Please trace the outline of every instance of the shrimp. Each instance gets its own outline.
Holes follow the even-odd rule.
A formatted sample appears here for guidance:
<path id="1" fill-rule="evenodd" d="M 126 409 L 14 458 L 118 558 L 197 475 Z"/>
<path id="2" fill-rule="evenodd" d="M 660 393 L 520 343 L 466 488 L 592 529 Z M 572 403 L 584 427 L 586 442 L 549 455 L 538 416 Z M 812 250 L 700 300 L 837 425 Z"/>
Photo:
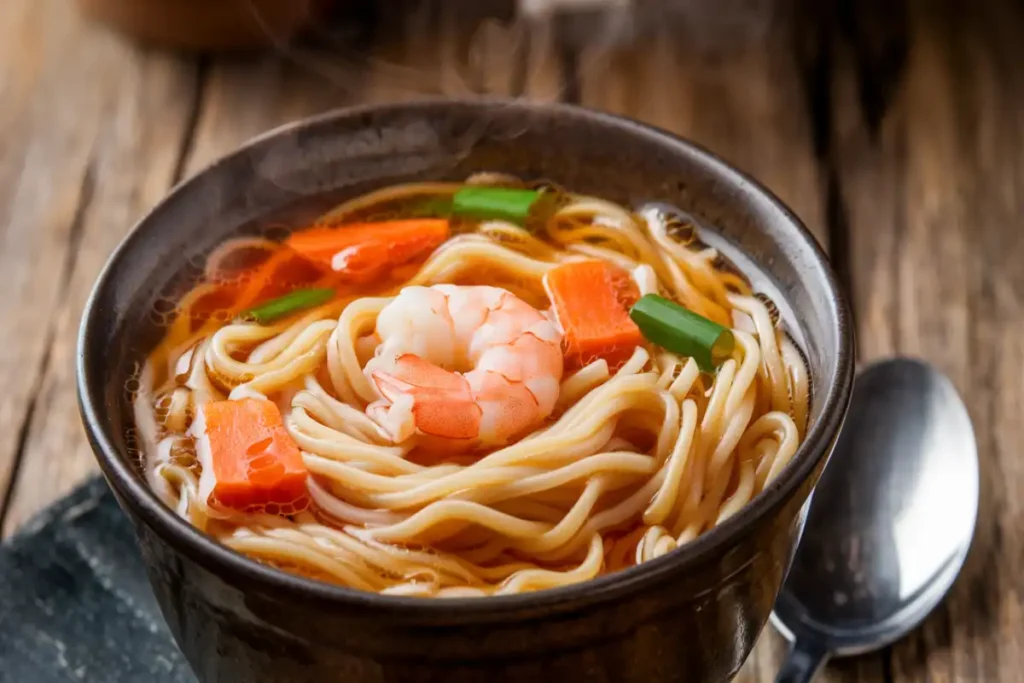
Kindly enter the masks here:
<path id="1" fill-rule="evenodd" d="M 557 400 L 563 371 L 562 334 L 557 325 L 539 311 L 504 289 L 487 286 L 436 285 L 407 287 L 378 314 L 375 331 L 381 342 L 363 370 L 382 398 L 368 405 L 366 411 L 397 444 L 419 433 L 442 445 L 498 446 L 542 423 L 551 413 Z"/>

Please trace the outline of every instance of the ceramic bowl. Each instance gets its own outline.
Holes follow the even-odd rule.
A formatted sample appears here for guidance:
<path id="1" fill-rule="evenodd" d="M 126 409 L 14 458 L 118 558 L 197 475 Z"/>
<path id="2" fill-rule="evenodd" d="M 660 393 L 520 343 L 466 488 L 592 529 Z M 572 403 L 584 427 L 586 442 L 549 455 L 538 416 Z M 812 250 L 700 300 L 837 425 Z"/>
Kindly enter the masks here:
<path id="1" fill-rule="evenodd" d="M 78 386 L 82 416 L 104 474 L 134 525 L 155 594 L 177 642 L 203 683 L 462 681 L 595 681 L 719 683 L 737 672 L 765 624 L 790 562 L 802 527 L 802 511 L 836 438 L 851 395 L 853 362 L 849 315 L 824 254 L 797 218 L 763 187 L 697 146 L 640 123 L 572 106 L 477 100 L 424 102 L 348 109 L 305 120 L 265 134 L 180 185 L 138 224 L 109 260 L 88 302 L 78 343 Z M 201 264 L 205 253 L 228 237 L 392 183 L 429 179 L 459 179 L 484 169 L 543 179 L 627 204 L 659 199 L 687 210 L 705 227 L 704 235 L 752 276 L 756 288 L 775 297 L 786 323 L 806 355 L 813 386 L 811 426 L 793 462 L 745 509 L 688 545 L 643 565 L 570 587 L 504 597 L 440 600 L 376 595 L 311 581 L 258 564 L 220 545 L 183 522 L 150 491 L 140 473 L 125 385 L 161 332 L 152 312 L 155 300 L 176 288 L 186 264 Z"/>

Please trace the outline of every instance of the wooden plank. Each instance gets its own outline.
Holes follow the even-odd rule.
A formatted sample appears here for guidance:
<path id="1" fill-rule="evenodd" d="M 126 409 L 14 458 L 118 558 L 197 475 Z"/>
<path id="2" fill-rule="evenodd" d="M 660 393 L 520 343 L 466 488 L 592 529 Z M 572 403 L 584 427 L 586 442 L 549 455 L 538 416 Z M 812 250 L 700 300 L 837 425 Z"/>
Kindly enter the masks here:
<path id="1" fill-rule="evenodd" d="M 381 16 L 387 18 L 379 25 L 373 52 L 369 57 L 362 99 L 368 102 L 404 101 L 426 96 L 470 97 L 482 94 L 504 96 L 522 94 L 531 56 L 524 25 L 517 19 L 514 2 L 510 0 L 491 0 L 484 2 L 433 0 L 383 0 Z"/>
<path id="2" fill-rule="evenodd" d="M 274 52 L 255 57 L 221 58 L 212 63 L 193 146 L 185 166 L 189 175 L 247 139 L 275 126 L 338 107 L 364 103 L 399 101 L 434 95 L 512 94 L 526 52 L 520 48 L 522 32 L 515 23 L 512 5 L 504 1 L 484 8 L 471 3 L 451 3 L 439 1 L 382 0 L 373 28 L 349 24 L 347 29 L 320 29 L 313 43 L 281 46 Z"/>
<path id="3" fill-rule="evenodd" d="M 793 51 L 794 27 L 787 2 L 759 0 L 742 3 L 742 12 L 737 2 L 711 3 L 655 3 L 651 13 L 637 12 L 637 34 L 623 45 L 616 46 L 617 37 L 609 27 L 601 38 L 607 45 L 586 46 L 577 57 L 582 104 L 638 118 L 694 140 L 765 183 L 796 211 L 823 244 L 827 244 L 819 169 L 814 155 L 811 121 L 804 107 L 804 86 Z"/>
<path id="4" fill-rule="evenodd" d="M 0 117 L 5 132 L 0 154 L 0 269 L 5 278 L 0 316 L 10 333 L 0 347 L 0 376 L 5 377 L 5 390 L 0 398 L 0 505 L 4 533 L 11 531 L 28 514 L 70 489 L 93 464 L 75 408 L 73 368 L 75 338 L 83 300 L 104 258 L 138 215 L 141 203 L 149 203 L 165 190 L 171 177 L 161 169 L 173 167 L 192 93 L 193 67 L 162 56 L 136 52 L 113 36 L 79 20 L 71 4 L 58 0 L 11 0 L 0 8 L 0 81 L 5 89 Z"/>
<path id="5" fill-rule="evenodd" d="M 1024 183 L 1024 51 L 1018 33 L 1024 17 L 1014 3 L 995 1 L 965 4 L 911 2 L 908 62 L 893 90 L 898 90 L 890 106 L 879 108 L 877 129 L 854 97 L 866 77 L 862 70 L 851 78 L 836 135 L 842 194 L 849 221 L 854 292 L 863 360 L 894 353 L 926 357 L 949 375 L 961 393 L 974 422 L 981 464 L 982 501 L 975 541 L 968 563 L 947 601 L 918 630 L 892 648 L 892 671 L 895 681 L 1024 681 L 1024 466 L 1019 453 L 1024 434 L 1024 282 L 1021 202 Z M 859 54 L 878 53 L 869 43 Z M 872 33 L 869 29 L 860 39 L 870 43 Z"/>
<path id="6" fill-rule="evenodd" d="M 97 125 L 95 107 L 83 108 L 79 126 L 42 135 L 58 116 L 61 96 L 89 103 L 89 91 L 64 78 L 62 67 L 71 27 L 58 16 L 48 24 L 48 4 L 25 1 L 5 3 L 0 11 L 0 67 L 5 106 L 0 109 L 4 134 L 0 155 L 0 265 L 5 275 L 4 296 L 0 301 L 0 316 L 8 330 L 19 330 L 0 346 L 0 373 L 5 379 L 5 390 L 0 398 L 0 507 L 2 511 L 14 469 L 24 446 L 24 431 L 34 397 L 38 391 L 44 354 L 41 342 L 48 334 L 51 310 L 60 293 L 60 267 L 67 257 L 67 244 L 83 193 L 82 188 L 92 146 L 91 133 Z M 39 40 L 44 31 L 53 33 L 55 41 Z M 54 264 L 44 270 L 38 264 Z"/>
<path id="7" fill-rule="evenodd" d="M 742 10 L 736 3 L 656 3 L 651 14 L 638 13 L 634 33 L 628 40 L 607 31 L 602 36 L 604 44 L 584 46 L 577 58 L 581 103 L 640 119 L 694 140 L 765 183 L 802 218 L 821 243 L 828 247 L 824 200 L 825 179 L 814 152 L 814 134 L 801 65 L 794 50 L 802 28 L 794 20 L 793 3 L 767 1 L 743 2 Z M 771 680 L 778 671 L 787 646 L 775 631 L 768 627 L 736 681 L 744 683 Z M 846 666 L 822 678 L 827 681 L 874 681 L 880 679 L 877 660 Z"/>

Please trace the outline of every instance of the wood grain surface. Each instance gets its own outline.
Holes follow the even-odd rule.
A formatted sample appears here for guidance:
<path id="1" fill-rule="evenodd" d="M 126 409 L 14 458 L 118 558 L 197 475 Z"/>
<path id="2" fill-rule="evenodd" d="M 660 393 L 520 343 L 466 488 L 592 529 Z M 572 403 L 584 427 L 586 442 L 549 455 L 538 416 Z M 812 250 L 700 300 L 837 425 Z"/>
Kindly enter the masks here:
<path id="1" fill-rule="evenodd" d="M 262 54 L 185 56 L 135 47 L 76 16 L 70 3 L 60 0 L 5 0 L 0 6 L 0 269 L 3 280 L 0 315 L 5 333 L 0 350 L 0 530 L 6 535 L 96 469 L 74 406 L 74 338 L 86 295 L 104 260 L 130 226 L 175 183 L 255 134 L 303 116 L 354 103 L 394 101 L 429 94 L 493 94 L 576 102 L 642 119 L 693 139 L 755 176 L 794 208 L 829 252 L 850 294 L 857 322 L 860 362 L 897 353 L 925 357 L 949 374 L 966 401 L 978 437 L 983 489 L 977 539 L 963 575 L 947 601 L 912 635 L 880 653 L 830 665 L 822 681 L 1024 681 L 1024 461 L 1019 452 L 1024 435 L 1024 15 L 1013 2 L 841 0 L 721 0 L 713 12 L 692 1 L 640 2 L 633 16 L 517 16 L 512 0 L 485 3 L 400 0 L 350 4 L 332 22 L 313 27 L 301 40 Z M 773 680 L 786 644 L 768 628 L 737 680 L 747 683 Z"/>
<path id="2" fill-rule="evenodd" d="M 862 361 L 895 353 L 926 357 L 949 375 L 964 398 L 975 426 L 981 465 L 981 507 L 974 546 L 965 569 L 949 597 L 919 629 L 882 656 L 893 681 L 1024 681 L 1024 461 L 1019 457 L 1024 428 L 1024 246 L 1021 211 L 1024 206 L 1024 55 L 1019 37 L 1024 15 L 1013 3 L 982 3 L 967 11 L 961 5 L 920 0 L 909 5 L 904 35 L 881 36 L 840 56 L 834 148 L 856 308 Z M 858 100 L 875 110 L 877 117 L 853 116 Z M 880 16 L 860 16 L 865 32 Z M 865 96 L 864 81 L 874 82 L 875 94 Z"/>
<path id="3" fill-rule="evenodd" d="M 0 348 L 0 371 L 7 387 L 0 399 L 0 485 L 4 486 L 2 527 L 5 534 L 43 506 L 64 494 L 96 467 L 79 422 L 74 391 L 74 348 L 81 311 L 92 282 L 111 251 L 143 211 L 159 199 L 172 184 L 195 95 L 195 65 L 166 55 L 140 52 L 82 23 L 62 0 L 3 3 L 0 12 L 0 51 L 1 84 L 18 89 L 0 94 L 4 146 L 0 166 L 0 236 L 0 271 L 5 279 L 0 315 L 6 333 Z"/>

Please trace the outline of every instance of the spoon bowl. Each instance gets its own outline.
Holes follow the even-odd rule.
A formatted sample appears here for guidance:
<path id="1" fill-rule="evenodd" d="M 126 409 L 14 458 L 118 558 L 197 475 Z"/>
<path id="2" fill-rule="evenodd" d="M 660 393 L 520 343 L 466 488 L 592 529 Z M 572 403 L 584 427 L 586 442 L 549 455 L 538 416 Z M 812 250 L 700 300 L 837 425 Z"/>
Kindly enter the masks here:
<path id="1" fill-rule="evenodd" d="M 896 640 L 918 625 L 947 593 L 965 561 L 975 529 L 979 492 L 977 447 L 968 412 L 951 382 L 931 366 L 912 359 L 891 359 L 867 367 L 857 376 L 851 407 L 834 452 L 812 496 L 803 535 L 791 569 L 774 608 L 772 622 L 795 646 L 777 681 L 808 681 L 829 657 L 855 655 L 878 649 Z"/>

